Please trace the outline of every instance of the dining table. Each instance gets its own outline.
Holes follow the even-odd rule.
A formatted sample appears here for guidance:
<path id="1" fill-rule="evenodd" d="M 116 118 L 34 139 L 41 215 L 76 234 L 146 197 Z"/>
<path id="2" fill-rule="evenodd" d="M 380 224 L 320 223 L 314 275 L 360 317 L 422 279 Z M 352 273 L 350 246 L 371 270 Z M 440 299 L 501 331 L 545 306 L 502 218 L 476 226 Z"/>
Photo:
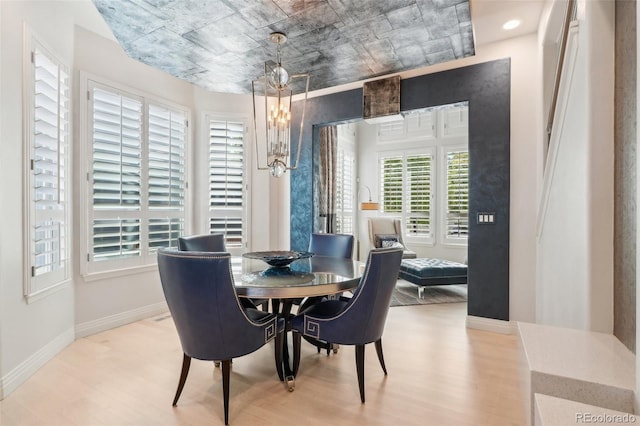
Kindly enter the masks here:
<path id="1" fill-rule="evenodd" d="M 295 379 L 289 354 L 287 334 L 290 330 L 290 320 L 293 316 L 291 311 L 293 304 L 306 298 L 310 298 L 336 295 L 356 288 L 364 270 L 364 263 L 350 259 L 314 255 L 306 252 L 274 252 L 278 253 L 301 253 L 305 254 L 285 265 L 275 266 L 268 265 L 265 260 L 260 258 L 260 253 L 275 253 L 273 252 L 253 252 L 244 254 L 241 258 L 232 258 L 233 272 L 236 291 L 239 297 L 255 299 L 270 299 L 274 312 L 285 319 L 286 329 L 283 345 L 282 365 L 278 366 L 278 374 L 285 381 L 289 391 L 293 391 L 295 387 Z"/>

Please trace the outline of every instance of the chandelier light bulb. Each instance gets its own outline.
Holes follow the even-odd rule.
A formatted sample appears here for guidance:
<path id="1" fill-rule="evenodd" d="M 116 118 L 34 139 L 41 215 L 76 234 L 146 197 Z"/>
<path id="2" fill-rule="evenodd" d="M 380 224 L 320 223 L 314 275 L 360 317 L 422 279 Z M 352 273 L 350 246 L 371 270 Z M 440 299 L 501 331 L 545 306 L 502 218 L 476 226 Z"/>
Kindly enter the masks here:
<path id="1" fill-rule="evenodd" d="M 276 177 L 280 177 L 284 175 L 286 171 L 286 164 L 280 160 L 279 159 L 275 159 L 270 167 L 270 172 L 271 176 Z"/>

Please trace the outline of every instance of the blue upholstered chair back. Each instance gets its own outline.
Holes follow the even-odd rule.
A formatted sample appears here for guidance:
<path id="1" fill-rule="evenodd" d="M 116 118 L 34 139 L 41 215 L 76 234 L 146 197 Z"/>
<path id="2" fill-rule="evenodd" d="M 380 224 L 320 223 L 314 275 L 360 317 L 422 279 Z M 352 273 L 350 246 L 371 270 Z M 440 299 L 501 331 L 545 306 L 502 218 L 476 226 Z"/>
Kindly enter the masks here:
<path id="1" fill-rule="evenodd" d="M 349 345 L 360 345 L 374 342 L 381 338 L 389 307 L 391 296 L 397 280 L 403 251 L 399 248 L 384 248 L 370 251 L 363 275 L 353 296 L 339 314 L 329 318 L 316 318 L 305 315 L 304 322 L 304 334 L 333 343 Z"/>
<path id="2" fill-rule="evenodd" d="M 220 252 L 226 252 L 224 234 L 216 233 L 217 234 L 195 235 L 196 236 L 180 237 L 178 240 L 178 246 L 179 250 L 184 251 Z"/>
<path id="3" fill-rule="evenodd" d="M 354 236 L 347 234 L 330 234 L 312 233 L 311 236 L 308 250 L 318 256 L 325 256 L 345 258 L 352 258 Z"/>
<path id="4" fill-rule="evenodd" d="M 230 255 L 226 253 L 216 253 L 185 251 L 176 251 L 161 249 L 158 253 L 158 265 L 163 289 L 169 308 L 177 329 L 184 353 L 193 358 L 204 360 L 223 360 L 235 358 L 255 351 L 276 335 L 276 316 L 270 317 L 271 326 L 265 326 L 264 322 L 258 323 L 251 320 L 240 303 L 236 294 L 230 264 Z"/>

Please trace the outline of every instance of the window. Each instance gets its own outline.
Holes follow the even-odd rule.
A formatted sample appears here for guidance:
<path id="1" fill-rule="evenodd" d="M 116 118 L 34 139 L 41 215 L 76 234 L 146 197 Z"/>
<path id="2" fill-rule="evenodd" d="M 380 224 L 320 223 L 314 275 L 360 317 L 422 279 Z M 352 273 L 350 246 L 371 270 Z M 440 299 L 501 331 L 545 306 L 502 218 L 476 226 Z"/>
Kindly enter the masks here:
<path id="1" fill-rule="evenodd" d="M 382 212 L 401 219 L 405 241 L 410 244 L 448 245 L 463 246 L 467 244 L 469 229 L 469 207 L 468 103 L 463 102 L 409 113 L 401 121 L 378 124 L 377 142 L 380 165 L 379 171 Z M 391 142 L 394 146 L 392 151 L 386 151 Z"/>
<path id="2" fill-rule="evenodd" d="M 354 234 L 354 196 L 355 166 L 355 154 L 352 147 L 341 145 L 339 141 L 337 153 L 336 182 L 336 233 Z"/>
<path id="3" fill-rule="evenodd" d="M 139 95 L 89 80 L 88 87 L 91 152 L 89 156 L 88 188 L 90 201 L 88 226 L 89 234 L 89 246 L 87 252 L 88 273 L 145 265 L 155 263 L 155 253 L 159 247 L 177 247 L 177 239 L 184 230 L 186 206 L 186 160 L 188 111 L 166 105 Z"/>
<path id="4" fill-rule="evenodd" d="M 430 237 L 432 232 L 431 227 L 431 198 L 432 156 L 420 154 L 406 156 L 405 167 L 406 172 L 405 177 L 405 216 L 404 225 L 405 231 L 408 237 L 414 236 L 419 237 Z"/>
<path id="5" fill-rule="evenodd" d="M 186 184 L 185 165 L 186 117 L 184 112 L 176 111 L 150 103 L 148 117 L 149 135 L 148 139 L 149 143 L 148 149 L 149 203 L 150 216 L 149 223 L 149 249 L 153 252 L 162 247 L 177 247 L 177 240 L 184 232 Z"/>
<path id="6" fill-rule="evenodd" d="M 468 237 L 468 207 L 469 185 L 468 179 L 469 173 L 469 157 L 467 148 L 447 148 L 444 149 L 444 154 L 446 166 L 446 199 L 444 215 L 446 221 L 443 232 L 444 241 L 450 243 L 458 243 L 465 242 Z"/>
<path id="7" fill-rule="evenodd" d="M 434 157 L 432 149 L 419 152 L 405 152 L 394 154 L 383 154 L 380 159 L 381 195 L 382 211 L 390 215 L 400 217 L 402 220 L 405 236 L 408 240 L 412 239 L 416 242 L 433 242 L 433 212 L 431 207 L 434 193 L 432 182 L 434 173 L 433 168 Z"/>
<path id="8" fill-rule="evenodd" d="M 27 251 L 28 269 L 25 275 L 25 295 L 29 298 L 42 293 L 67 281 L 70 276 L 69 255 L 70 251 L 69 156 L 70 121 L 69 76 L 67 68 L 39 42 L 32 38 L 26 42 L 27 57 L 25 67 L 29 72 L 24 81 L 26 98 L 25 103 L 26 110 L 25 145 L 27 165 L 25 208 L 27 215 L 25 230 L 25 247 Z"/>
<path id="9" fill-rule="evenodd" d="M 244 149 L 245 127 L 244 123 L 240 121 L 230 121 L 208 118 L 209 150 L 209 229 L 211 233 L 224 233 L 227 250 L 235 254 L 241 253 L 245 247 L 246 235 L 246 230 L 244 226 L 245 198 L 245 158 Z"/>

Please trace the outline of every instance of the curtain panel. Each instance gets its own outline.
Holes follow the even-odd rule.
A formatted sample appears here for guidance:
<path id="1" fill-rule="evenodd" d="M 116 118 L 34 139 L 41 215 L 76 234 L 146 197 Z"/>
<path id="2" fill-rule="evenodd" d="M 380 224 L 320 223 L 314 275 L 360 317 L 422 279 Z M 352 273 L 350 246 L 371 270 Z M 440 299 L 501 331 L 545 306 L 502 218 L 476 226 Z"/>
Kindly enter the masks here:
<path id="1" fill-rule="evenodd" d="M 324 222 L 324 232 L 329 233 L 334 233 L 336 217 L 335 211 L 336 197 L 336 172 L 337 150 L 337 126 L 326 126 L 319 129 L 319 214 L 322 222 Z"/>

